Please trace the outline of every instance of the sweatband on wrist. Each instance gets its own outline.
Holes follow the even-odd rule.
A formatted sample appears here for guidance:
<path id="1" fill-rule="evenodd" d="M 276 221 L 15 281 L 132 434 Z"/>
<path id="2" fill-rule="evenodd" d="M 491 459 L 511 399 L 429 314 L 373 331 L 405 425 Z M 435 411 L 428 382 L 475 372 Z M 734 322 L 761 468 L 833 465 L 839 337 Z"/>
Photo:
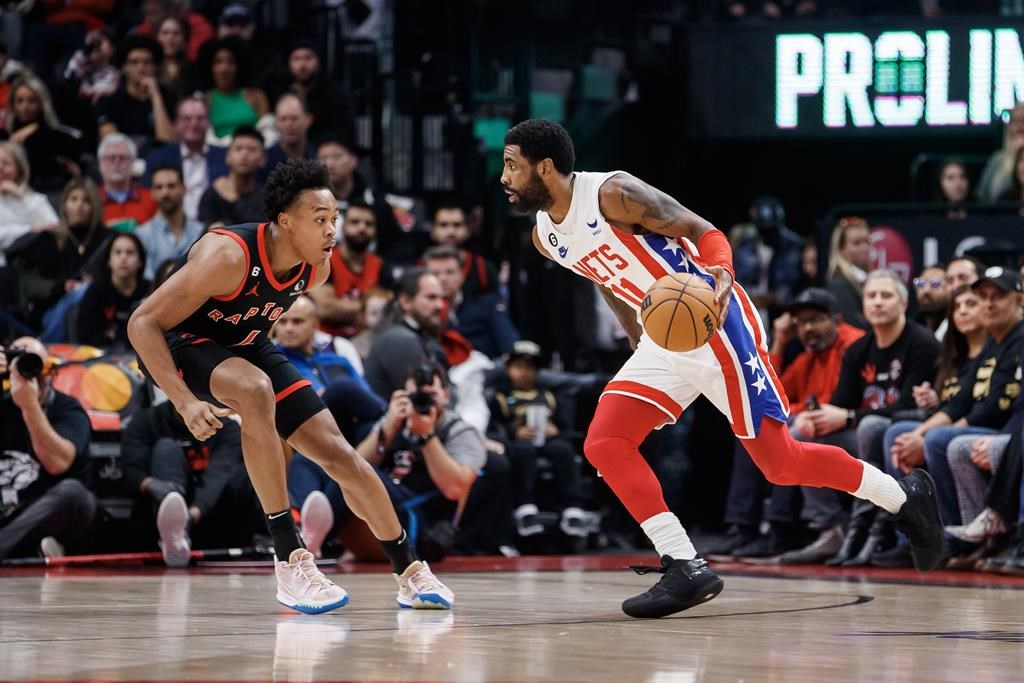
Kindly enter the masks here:
<path id="1" fill-rule="evenodd" d="M 700 258 L 705 264 L 724 267 L 735 280 L 735 274 L 732 259 L 732 251 L 728 239 L 722 231 L 712 228 L 704 233 L 697 242 L 697 246 Z"/>

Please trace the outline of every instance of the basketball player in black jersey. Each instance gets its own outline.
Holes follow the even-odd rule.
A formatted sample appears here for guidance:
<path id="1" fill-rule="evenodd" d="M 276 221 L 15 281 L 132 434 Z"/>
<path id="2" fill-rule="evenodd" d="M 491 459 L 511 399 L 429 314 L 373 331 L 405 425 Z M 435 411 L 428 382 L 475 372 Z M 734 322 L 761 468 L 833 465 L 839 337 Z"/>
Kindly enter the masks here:
<path id="1" fill-rule="evenodd" d="M 147 374 L 162 388 L 197 439 L 209 439 L 222 425 L 221 418 L 233 411 L 241 417 L 243 458 L 265 513 L 277 556 L 278 601 L 303 613 L 320 613 L 343 606 L 349 596 L 319 571 L 312 554 L 305 550 L 290 511 L 286 485 L 286 458 L 280 439 L 323 467 L 340 485 L 348 506 L 369 525 L 391 560 L 399 586 L 398 601 L 401 607 L 448 609 L 454 604 L 453 595 L 415 555 L 376 471 L 343 438 L 333 418 L 309 384 L 272 345 L 267 334 L 273 323 L 300 294 L 327 281 L 339 214 L 325 167 L 312 160 L 290 160 L 277 166 L 265 185 L 265 209 L 272 222 L 211 230 L 192 246 L 175 273 L 137 308 L 128 325 L 129 336 Z"/>

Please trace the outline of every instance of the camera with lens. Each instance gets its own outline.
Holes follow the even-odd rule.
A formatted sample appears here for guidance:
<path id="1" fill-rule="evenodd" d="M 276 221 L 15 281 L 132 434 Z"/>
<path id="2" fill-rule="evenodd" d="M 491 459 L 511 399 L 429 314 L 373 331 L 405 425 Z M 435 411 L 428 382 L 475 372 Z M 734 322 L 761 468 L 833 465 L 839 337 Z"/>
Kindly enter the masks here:
<path id="1" fill-rule="evenodd" d="M 409 398 L 415 411 L 422 415 L 429 415 L 432 407 L 435 406 L 434 396 L 430 393 L 423 391 L 422 386 L 432 386 L 434 374 L 430 367 L 420 367 L 415 370 L 413 374 L 416 390 L 409 394 Z"/>
<path id="2" fill-rule="evenodd" d="M 43 360 L 39 355 L 18 347 L 14 347 L 3 351 L 7 359 L 8 366 L 16 369 L 19 374 L 26 379 L 33 379 L 38 377 L 42 373 L 43 367 Z M 4 377 L 10 373 L 4 373 Z"/>

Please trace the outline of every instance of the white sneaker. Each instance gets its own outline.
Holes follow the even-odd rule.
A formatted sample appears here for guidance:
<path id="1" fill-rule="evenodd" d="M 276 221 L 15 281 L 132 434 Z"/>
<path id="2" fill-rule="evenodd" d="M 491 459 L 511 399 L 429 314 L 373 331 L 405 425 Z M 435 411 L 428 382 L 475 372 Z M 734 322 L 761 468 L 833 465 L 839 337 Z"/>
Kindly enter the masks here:
<path id="1" fill-rule="evenodd" d="M 522 537 L 526 537 L 544 532 L 544 527 L 540 522 L 538 518 L 539 510 L 535 504 L 529 503 L 519 506 L 514 512 L 514 516 L 518 534 Z"/>
<path id="2" fill-rule="evenodd" d="M 399 606 L 403 608 L 426 609 L 450 609 L 454 604 L 454 593 L 436 578 L 425 562 L 417 561 L 409 566 L 401 576 L 393 574 L 399 585 L 397 599 Z"/>
<path id="3" fill-rule="evenodd" d="M 158 509 L 157 516 L 157 525 L 160 537 L 159 545 L 161 549 L 165 563 L 169 567 L 179 568 L 188 566 L 190 558 L 191 542 L 187 532 L 189 517 L 187 505 L 183 496 L 177 492 L 171 492 L 164 497 Z"/>
<path id="4" fill-rule="evenodd" d="M 277 601 L 283 605 L 304 614 L 320 614 L 343 606 L 348 603 L 349 597 L 345 590 L 327 579 L 317 566 L 313 554 L 303 548 L 292 551 L 288 562 L 278 562 L 275 569 L 278 584 Z"/>
<path id="5" fill-rule="evenodd" d="M 999 512 L 986 507 L 976 518 L 966 525 L 949 526 L 945 527 L 947 533 L 956 538 L 971 543 L 980 543 L 991 537 L 997 536 L 1008 531 L 1009 527 Z"/>
<path id="6" fill-rule="evenodd" d="M 563 510 L 560 520 L 560 528 L 563 533 L 570 536 L 585 538 L 590 534 L 594 526 L 593 519 L 594 515 L 577 507 L 568 507 Z"/>
<path id="7" fill-rule="evenodd" d="M 52 536 L 47 536 L 40 540 L 40 552 L 44 558 L 57 558 L 65 556 L 65 550 L 62 544 L 57 539 Z"/>
<path id="8" fill-rule="evenodd" d="M 323 492 L 317 490 L 310 493 L 303 502 L 300 514 L 300 520 L 301 526 L 300 535 L 307 549 L 316 557 L 320 557 L 323 543 L 334 522 L 333 510 L 329 500 Z"/>

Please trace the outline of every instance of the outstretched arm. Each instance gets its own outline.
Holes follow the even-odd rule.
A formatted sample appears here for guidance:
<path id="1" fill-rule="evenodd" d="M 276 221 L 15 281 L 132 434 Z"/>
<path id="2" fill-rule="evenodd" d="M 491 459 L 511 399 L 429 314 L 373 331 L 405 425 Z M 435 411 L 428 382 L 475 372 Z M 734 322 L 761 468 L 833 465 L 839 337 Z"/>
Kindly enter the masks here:
<path id="1" fill-rule="evenodd" d="M 683 206 L 672 197 L 631 175 L 624 173 L 619 173 L 605 180 L 599 191 L 599 203 L 602 214 L 607 221 L 617 227 L 636 233 L 654 233 L 674 238 L 684 237 L 696 244 L 703 260 L 707 265 L 706 269 L 716 280 L 716 301 L 720 306 L 719 327 L 725 322 L 734 276 L 731 248 L 725 235 L 707 221 Z"/>

